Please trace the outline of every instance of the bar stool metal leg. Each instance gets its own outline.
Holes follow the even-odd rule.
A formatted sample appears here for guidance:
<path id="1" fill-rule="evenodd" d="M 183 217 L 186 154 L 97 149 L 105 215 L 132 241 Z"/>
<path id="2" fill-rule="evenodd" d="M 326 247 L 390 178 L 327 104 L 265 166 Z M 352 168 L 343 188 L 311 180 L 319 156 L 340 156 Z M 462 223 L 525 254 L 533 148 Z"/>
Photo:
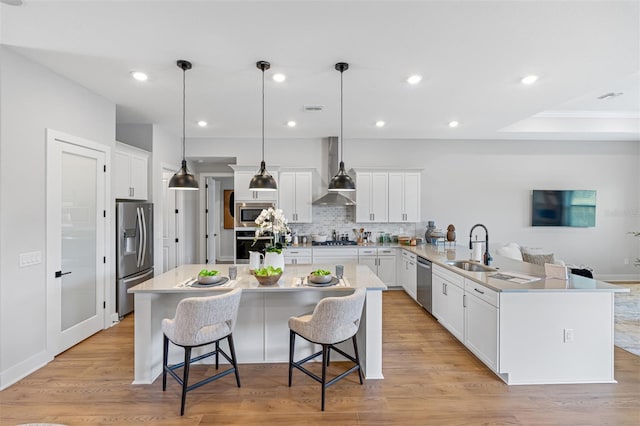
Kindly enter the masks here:
<path id="1" fill-rule="evenodd" d="M 290 332 L 289 354 L 289 379 L 288 384 L 290 388 L 292 385 L 292 377 L 294 357 L 295 345 L 295 334 L 291 329 Z"/>
<path id="2" fill-rule="evenodd" d="M 321 405 L 321 411 L 324 411 L 325 407 L 325 400 L 326 386 L 327 388 L 326 381 L 326 370 L 328 365 L 329 357 L 329 352 L 332 346 L 324 344 L 322 346 L 323 363 L 322 361 L 322 379 L 321 384 L 322 388 Z"/>
<path id="3" fill-rule="evenodd" d="M 191 347 L 185 347 L 184 367 L 184 371 L 182 387 L 181 410 L 181 416 L 183 416 L 185 407 L 186 399 L 188 384 L 188 379 L 190 367 Z"/>
<path id="4" fill-rule="evenodd" d="M 166 391 L 167 377 L 168 356 L 168 352 L 169 340 L 165 334 L 164 338 L 163 347 L 163 392 Z"/>
<path id="5" fill-rule="evenodd" d="M 357 343 L 357 338 L 355 334 L 352 338 L 354 350 L 355 357 L 355 361 L 358 366 L 358 371 L 360 384 L 362 385 L 363 383 L 363 375 L 359 357 L 359 355 Z"/>
<path id="6" fill-rule="evenodd" d="M 239 387 L 241 387 L 240 379 L 239 374 L 236 355 L 235 350 L 232 334 L 228 334 L 227 338 L 231 354 L 232 363 L 235 371 L 235 374 L 238 388 Z M 216 342 L 216 346 L 218 345 Z M 216 356 L 217 358 L 217 353 Z"/>

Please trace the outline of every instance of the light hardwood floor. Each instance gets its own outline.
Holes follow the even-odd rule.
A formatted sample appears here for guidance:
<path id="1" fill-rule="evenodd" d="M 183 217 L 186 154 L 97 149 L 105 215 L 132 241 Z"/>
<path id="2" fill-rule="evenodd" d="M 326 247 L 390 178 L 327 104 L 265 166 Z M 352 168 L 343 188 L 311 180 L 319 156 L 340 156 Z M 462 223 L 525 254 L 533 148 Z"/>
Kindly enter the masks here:
<path id="1" fill-rule="evenodd" d="M 287 364 L 240 365 L 242 388 L 236 388 L 233 374 L 189 393 L 184 418 L 179 417 L 179 385 L 169 378 L 167 393 L 161 391 L 161 379 L 150 385 L 132 386 L 133 366 L 133 316 L 128 316 L 121 324 L 99 333 L 62 354 L 45 367 L 0 393 L 0 425 L 11 425 L 30 422 L 61 423 L 71 425 L 113 425 L 145 423 L 151 425 L 206 425 L 219 424 L 266 425 L 277 424 L 390 425 L 497 424 L 640 425 L 640 358 L 620 349 L 615 348 L 615 376 L 619 384 L 605 384 L 533 386 L 506 386 L 430 316 L 401 291 L 387 291 L 383 295 L 384 380 L 370 380 L 360 387 L 355 374 L 328 388 L 326 412 L 319 411 L 320 386 L 299 372 L 294 372 L 293 388 L 287 387 Z M 212 367 L 196 366 L 192 376 L 194 380 Z"/>

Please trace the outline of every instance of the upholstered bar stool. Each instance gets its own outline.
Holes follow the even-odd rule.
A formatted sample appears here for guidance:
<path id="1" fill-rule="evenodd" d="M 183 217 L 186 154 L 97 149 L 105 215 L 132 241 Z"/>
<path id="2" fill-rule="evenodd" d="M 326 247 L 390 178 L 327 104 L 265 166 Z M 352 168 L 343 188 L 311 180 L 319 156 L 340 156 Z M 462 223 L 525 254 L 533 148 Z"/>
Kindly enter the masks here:
<path id="1" fill-rule="evenodd" d="M 363 384 L 363 380 L 358 351 L 356 334 L 358 330 L 366 294 L 366 289 L 360 287 L 353 294 L 343 297 L 328 297 L 321 300 L 316 306 L 312 314 L 295 317 L 291 317 L 288 322 L 290 330 L 289 361 L 289 386 L 292 386 L 292 376 L 294 367 L 320 383 L 322 387 L 321 410 L 324 411 L 325 405 L 325 392 L 327 387 L 357 370 L 359 375 L 360 384 Z M 328 381 L 326 379 L 326 370 L 329 363 L 331 349 L 336 351 L 355 364 L 348 370 Z M 296 334 L 308 341 L 322 346 L 322 350 L 299 361 L 294 361 L 295 343 Z M 322 376 L 320 377 L 305 368 L 303 364 L 319 356 L 322 355 Z M 353 343 L 354 357 L 334 346 L 351 338 Z"/>
<path id="2" fill-rule="evenodd" d="M 237 386 L 241 387 L 232 334 L 236 321 L 241 295 L 241 289 L 236 289 L 220 295 L 205 297 L 194 297 L 181 300 L 178 304 L 174 319 L 163 319 L 162 328 L 164 335 L 163 360 L 163 391 L 166 390 L 167 373 L 182 385 L 182 394 L 180 415 L 184 415 L 186 393 L 203 385 L 234 372 L 236 378 Z M 228 369 L 188 386 L 188 381 L 190 364 L 215 355 L 216 371 L 219 366 L 219 354 L 223 355 L 232 366 Z M 168 355 L 169 341 L 184 349 L 184 362 L 168 366 Z M 215 350 L 191 359 L 192 348 L 206 345 L 215 343 Z M 225 337 L 228 341 L 230 354 L 225 353 L 220 347 L 219 342 Z M 179 377 L 174 370 L 183 368 L 183 378 Z"/>

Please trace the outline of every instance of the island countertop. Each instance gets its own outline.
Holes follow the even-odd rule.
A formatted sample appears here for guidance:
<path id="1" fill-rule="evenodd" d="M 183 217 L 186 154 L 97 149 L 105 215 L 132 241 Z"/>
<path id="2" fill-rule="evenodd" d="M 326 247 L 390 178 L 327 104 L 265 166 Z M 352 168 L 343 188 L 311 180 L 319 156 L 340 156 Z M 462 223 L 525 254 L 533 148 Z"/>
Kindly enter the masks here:
<path id="1" fill-rule="evenodd" d="M 312 264 L 286 265 L 282 276 L 276 285 L 261 285 L 254 276 L 249 273 L 249 265 L 237 265 L 237 278 L 223 285 L 202 287 L 196 287 L 184 286 L 187 282 L 196 278 L 201 269 L 214 269 L 220 271 L 224 277 L 228 277 L 229 264 L 185 264 L 157 276 L 129 289 L 128 293 L 181 293 L 195 291 L 225 291 L 231 288 L 241 288 L 246 292 L 302 291 L 314 290 L 319 291 L 333 291 L 350 290 L 361 287 L 373 290 L 386 290 L 387 288 L 378 278 L 368 266 L 344 262 L 344 285 L 339 285 L 323 287 L 299 286 L 300 278 L 317 269 L 325 269 L 335 273 L 335 264 Z"/>
<path id="2" fill-rule="evenodd" d="M 629 292 L 631 289 L 577 275 L 570 274 L 568 280 L 550 278 L 546 278 L 543 266 L 520 261 L 492 254 L 493 260 L 489 266 L 496 270 L 488 272 L 477 272 L 467 271 L 445 263 L 451 260 L 468 260 L 470 251 L 467 247 L 459 246 L 445 247 L 441 245 L 437 246 L 431 245 L 423 245 L 419 246 L 402 246 L 402 248 L 409 251 L 457 274 L 481 284 L 498 292 L 537 292 L 541 291 L 568 292 Z M 514 273 L 541 278 L 538 280 L 521 284 L 490 277 L 498 272 L 505 274 Z"/>

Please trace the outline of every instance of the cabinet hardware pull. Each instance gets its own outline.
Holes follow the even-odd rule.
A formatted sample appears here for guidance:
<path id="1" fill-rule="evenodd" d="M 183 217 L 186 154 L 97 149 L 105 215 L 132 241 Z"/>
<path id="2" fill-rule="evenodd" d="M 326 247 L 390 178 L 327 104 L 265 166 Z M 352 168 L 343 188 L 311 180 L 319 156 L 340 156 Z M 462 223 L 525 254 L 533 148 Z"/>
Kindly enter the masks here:
<path id="1" fill-rule="evenodd" d="M 474 288 L 474 292 L 475 291 L 481 294 L 485 294 L 483 291 L 479 290 L 476 288 Z"/>
<path id="2" fill-rule="evenodd" d="M 467 308 L 466 307 L 466 294 L 464 294 L 463 297 L 463 307 Z"/>

